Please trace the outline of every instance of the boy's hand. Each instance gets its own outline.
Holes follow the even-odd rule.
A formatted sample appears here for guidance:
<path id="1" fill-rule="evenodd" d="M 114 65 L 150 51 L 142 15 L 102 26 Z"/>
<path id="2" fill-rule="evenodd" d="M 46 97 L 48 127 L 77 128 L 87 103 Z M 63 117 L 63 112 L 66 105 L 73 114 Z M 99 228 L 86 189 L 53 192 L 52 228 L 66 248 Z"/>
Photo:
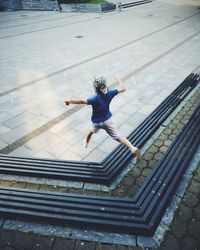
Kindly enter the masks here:
<path id="1" fill-rule="evenodd" d="M 115 75 L 116 76 L 114 76 L 117 81 L 120 85 L 119 90 L 118 88 L 118 93 L 122 93 L 126 91 L 126 89 L 123 82 L 122 82 L 121 78 L 120 78 Z"/>
<path id="2" fill-rule="evenodd" d="M 70 102 L 66 100 L 63 102 L 67 105 L 71 104 L 70 103 Z"/>
<path id="3" fill-rule="evenodd" d="M 120 78 L 116 75 L 114 75 L 115 80 L 118 80 L 116 81 L 121 82 L 121 78 Z"/>

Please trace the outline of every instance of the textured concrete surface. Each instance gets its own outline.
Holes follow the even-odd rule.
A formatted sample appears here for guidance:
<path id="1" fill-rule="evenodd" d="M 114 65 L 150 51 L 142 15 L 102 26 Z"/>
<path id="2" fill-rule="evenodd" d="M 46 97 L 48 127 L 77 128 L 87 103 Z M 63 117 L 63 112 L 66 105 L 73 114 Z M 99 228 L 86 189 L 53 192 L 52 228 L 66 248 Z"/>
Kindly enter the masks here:
<path id="1" fill-rule="evenodd" d="M 90 108 L 83 106 L 72 106 L 66 107 L 62 102 L 67 98 L 86 98 L 93 95 L 91 80 L 94 75 L 102 74 L 107 77 L 109 83 L 113 85 L 115 73 L 126 79 L 127 92 L 118 96 L 112 103 L 113 118 L 122 134 L 127 135 L 136 126 L 192 71 L 200 65 L 199 52 L 199 11 L 197 7 L 185 6 L 176 6 L 155 2 L 129 9 L 122 12 L 102 15 L 96 14 L 71 14 L 52 12 L 16 12 L 8 13 L 2 12 L 0 26 L 1 73 L 2 79 L 0 87 L 1 96 L 0 121 L 0 153 L 8 153 L 12 155 L 23 155 L 37 157 L 70 159 L 75 160 L 101 160 L 118 144 L 102 132 L 95 136 L 88 150 L 82 147 L 84 138 L 90 127 Z"/>
<path id="2" fill-rule="evenodd" d="M 85 106 L 64 106 L 63 101 L 67 98 L 86 98 L 93 95 L 91 80 L 93 76 L 101 74 L 105 75 L 111 85 L 117 86 L 114 80 L 114 73 L 124 78 L 128 91 L 114 100 L 112 105 L 113 117 L 121 132 L 126 135 L 146 117 L 159 103 L 173 91 L 187 75 L 193 71 L 199 71 L 200 61 L 200 34 L 199 9 L 195 6 L 175 5 L 158 1 L 152 3 L 125 10 L 120 13 L 100 14 L 72 14 L 52 12 L 33 12 L 29 11 L 7 12 L 0 12 L 0 51 L 1 55 L 0 66 L 1 75 L 0 94 L 0 153 L 7 153 L 11 155 L 78 160 L 101 161 L 118 144 L 102 132 L 94 137 L 88 150 L 83 148 L 83 140 L 90 126 L 90 118 L 91 110 Z M 67 186 L 45 185 L 5 180 L 0 181 L 0 185 L 68 192 L 85 192 L 103 195 L 124 196 L 131 196 L 137 191 L 139 187 L 170 144 L 181 127 L 187 120 L 199 99 L 199 89 L 193 97 L 169 125 L 144 153 L 144 160 L 137 164 L 121 182 L 111 192 L 86 190 L 86 186 L 81 185 L 78 189 Z M 195 172 L 186 193 L 183 198 L 168 232 L 159 249 L 200 249 L 199 234 L 200 223 L 199 214 L 199 175 L 200 167 Z M 3 229 L 4 220 L 0 220 L 0 249 L 83 249 L 100 250 L 145 249 L 139 247 L 91 242 L 53 236 L 43 236 L 38 234 L 7 230 Z"/>

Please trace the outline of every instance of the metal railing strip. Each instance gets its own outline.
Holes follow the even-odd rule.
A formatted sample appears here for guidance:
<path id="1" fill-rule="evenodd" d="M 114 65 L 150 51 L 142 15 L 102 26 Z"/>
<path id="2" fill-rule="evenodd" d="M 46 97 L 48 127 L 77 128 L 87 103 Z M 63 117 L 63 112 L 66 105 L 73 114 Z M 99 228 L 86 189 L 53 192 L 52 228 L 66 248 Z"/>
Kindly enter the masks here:
<path id="1" fill-rule="evenodd" d="M 69 174 L 71 173 L 86 174 L 88 175 L 92 173 L 92 175 L 104 175 L 104 173 L 100 170 L 102 169 L 95 168 L 95 167 L 91 169 L 92 168 L 82 168 L 84 169 L 78 168 L 75 169 L 63 167 L 58 166 L 58 167 L 52 165 L 50 166 L 46 164 L 45 165 L 41 164 L 23 163 L 20 161 L 14 161 L 14 162 L 9 160 L 5 161 L 6 160 L 1 160 L 0 163 L 0 168 L 2 169 L 8 167 L 10 167 L 14 169 L 16 168 L 18 169 L 20 168 L 29 171 L 27 170 L 32 170 L 39 171 L 39 170 L 55 173 L 59 172 L 62 173 Z"/>
<path id="2" fill-rule="evenodd" d="M 174 178 L 173 183 L 173 184 L 169 186 L 168 190 L 167 190 L 165 195 L 163 198 L 162 202 L 158 205 L 156 214 L 154 214 L 149 222 L 149 224 L 151 227 L 151 233 L 152 235 L 155 231 L 160 221 L 160 220 L 166 209 L 166 207 L 170 201 L 172 194 L 179 183 L 182 176 L 187 167 L 188 162 L 189 162 L 192 157 L 194 153 L 196 148 L 194 147 L 198 147 L 200 143 L 200 136 L 197 137 L 195 141 L 195 146 L 192 147 L 191 149 L 185 158 L 179 170 Z"/>
<path id="3" fill-rule="evenodd" d="M 139 5 L 152 2 L 152 0 L 142 0 L 140 1 L 132 2 L 120 5 L 123 7 L 121 8 L 127 8 Z"/>
<path id="4" fill-rule="evenodd" d="M 184 147 L 181 147 L 182 151 L 182 157 L 180 154 L 179 156 L 173 164 L 172 162 L 173 165 L 170 164 L 171 168 L 171 170 L 168 175 L 165 176 L 165 182 L 164 180 L 165 185 L 160 185 L 159 183 L 157 191 L 154 189 L 153 189 L 156 195 L 153 195 L 150 201 L 149 197 L 150 198 L 148 195 L 149 203 L 145 205 L 147 206 L 143 205 L 147 208 L 145 213 L 144 214 L 144 219 L 147 221 L 151 219 L 153 214 L 156 213 L 157 213 L 157 208 L 159 205 L 159 204 L 163 202 L 163 197 L 165 197 L 167 191 L 170 187 L 174 185 L 174 181 L 175 177 L 179 171 L 185 159 L 184 158 L 187 160 L 187 156 L 185 157 L 185 154 L 190 150 L 188 149 L 193 148 L 193 143 L 196 147 L 196 143 L 199 143 L 199 139 L 195 134 L 189 139 L 188 143 L 184 144 L 185 145 L 185 149 Z M 150 204 L 149 206 L 147 205 Z"/>

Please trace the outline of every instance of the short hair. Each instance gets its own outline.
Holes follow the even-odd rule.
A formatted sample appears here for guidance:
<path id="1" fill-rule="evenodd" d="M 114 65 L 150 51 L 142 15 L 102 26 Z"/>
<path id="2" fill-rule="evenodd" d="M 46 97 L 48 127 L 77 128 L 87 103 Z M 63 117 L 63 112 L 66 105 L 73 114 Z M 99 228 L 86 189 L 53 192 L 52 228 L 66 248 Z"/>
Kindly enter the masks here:
<path id="1" fill-rule="evenodd" d="M 100 92 L 99 91 L 103 93 L 105 92 L 106 89 L 107 91 L 107 83 L 105 78 L 101 76 L 97 76 L 99 77 L 94 77 L 93 81 L 93 85 L 95 89 L 96 92 Z"/>

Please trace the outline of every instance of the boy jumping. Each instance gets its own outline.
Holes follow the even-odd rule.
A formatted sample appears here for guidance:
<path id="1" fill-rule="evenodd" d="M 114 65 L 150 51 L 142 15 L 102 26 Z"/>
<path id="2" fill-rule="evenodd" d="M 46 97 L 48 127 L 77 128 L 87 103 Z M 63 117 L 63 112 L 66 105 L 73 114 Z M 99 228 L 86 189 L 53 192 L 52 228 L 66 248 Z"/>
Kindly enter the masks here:
<path id="1" fill-rule="evenodd" d="M 93 110 L 91 119 L 92 121 L 92 128 L 88 134 L 86 138 L 85 147 L 87 147 L 90 140 L 93 134 L 98 132 L 100 129 L 104 129 L 113 139 L 127 146 L 131 151 L 137 158 L 138 159 L 142 159 L 142 157 L 138 148 L 133 146 L 127 139 L 120 134 L 113 123 L 111 118 L 112 114 L 109 109 L 110 102 L 112 101 L 113 97 L 120 93 L 127 91 L 124 85 L 121 80 L 121 79 L 116 78 L 116 80 L 120 83 L 120 87 L 118 89 L 114 89 L 110 90 L 108 89 L 106 81 L 104 77 L 96 77 L 93 82 L 94 89 L 96 93 L 97 94 L 93 97 L 86 100 L 65 100 L 65 104 L 67 105 L 72 104 L 84 104 L 91 105 Z"/>

